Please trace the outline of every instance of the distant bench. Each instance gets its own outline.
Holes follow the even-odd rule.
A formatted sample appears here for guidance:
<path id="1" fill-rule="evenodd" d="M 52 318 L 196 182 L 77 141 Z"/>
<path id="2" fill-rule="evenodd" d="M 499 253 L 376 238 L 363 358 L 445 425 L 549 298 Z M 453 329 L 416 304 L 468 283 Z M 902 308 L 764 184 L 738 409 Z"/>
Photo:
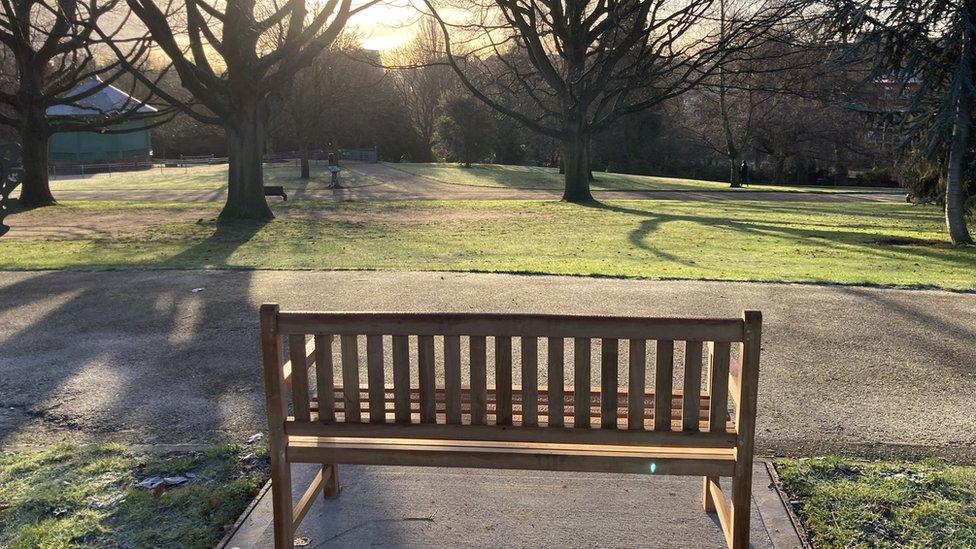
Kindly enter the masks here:
<path id="1" fill-rule="evenodd" d="M 703 476 L 703 509 L 716 513 L 729 547 L 746 548 L 749 540 L 751 481 L 762 314 L 747 310 L 741 318 L 703 319 L 499 314 L 338 313 L 281 312 L 276 304 L 261 306 L 261 328 L 270 446 L 275 545 L 279 548 L 292 548 L 294 533 L 320 492 L 328 499 L 339 495 L 337 464 L 458 467 Z M 292 501 L 291 462 L 323 465 L 297 504 Z M 675 348 L 685 349 L 682 388 L 673 388 Z M 573 348 L 573 387 L 564 387 L 566 337 Z M 599 338 L 599 387 L 591 386 L 593 338 Z M 513 338 L 519 341 L 521 385 L 513 385 Z M 628 386 L 619 386 L 621 347 L 627 346 Z M 538 384 L 540 339 L 545 345 L 546 385 Z M 719 481 L 721 476 L 732 477 L 731 502 L 727 502 Z M 494 368 L 488 369 L 488 339 L 493 342 Z M 647 350 L 654 349 L 653 374 L 648 374 Z M 359 357 L 360 338 L 365 338 L 365 369 Z M 651 377 L 654 391 L 646 391 L 647 378 Z M 287 414 L 290 394 L 294 415 Z M 467 361 L 462 361 L 462 342 L 466 350 Z M 495 383 L 487 382 L 492 369 Z"/>
<path id="2" fill-rule="evenodd" d="M 285 201 L 287 201 L 287 196 L 284 190 L 284 186 L 269 186 L 267 184 L 264 188 L 264 196 L 277 196 L 281 197 Z"/>

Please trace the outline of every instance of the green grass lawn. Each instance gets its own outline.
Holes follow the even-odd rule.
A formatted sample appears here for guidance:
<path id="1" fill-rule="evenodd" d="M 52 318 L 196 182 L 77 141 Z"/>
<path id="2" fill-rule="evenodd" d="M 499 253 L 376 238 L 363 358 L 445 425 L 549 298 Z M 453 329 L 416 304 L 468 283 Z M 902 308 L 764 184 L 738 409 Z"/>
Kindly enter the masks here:
<path id="1" fill-rule="evenodd" d="M 0 546 L 16 549 L 83 547 L 124 547 L 211 548 L 223 536 L 226 526 L 237 518 L 267 479 L 267 451 L 263 448 L 223 446 L 202 452 L 158 456 L 134 454 L 115 444 L 81 446 L 61 445 L 38 451 L 0 453 Z M 155 495 L 134 485 L 146 477 L 185 475 L 189 473 L 197 477 L 189 483 Z M 244 465 L 242 458 L 251 451 L 256 453 L 253 464 Z"/>
<path id="2" fill-rule="evenodd" d="M 563 190 L 563 177 L 556 168 L 485 164 L 476 164 L 469 168 L 464 168 L 455 163 L 389 163 L 390 166 L 411 173 L 428 177 L 446 183 L 471 186 Z M 662 190 L 685 191 L 733 191 L 750 190 L 820 192 L 891 192 L 891 189 L 844 187 L 789 186 L 785 185 L 750 185 L 744 189 L 730 189 L 728 182 L 667 177 L 636 175 L 616 173 L 595 172 L 591 187 L 595 190 Z"/>
<path id="3" fill-rule="evenodd" d="M 219 205 L 167 204 L 171 211 L 183 208 L 194 211 L 192 220 L 158 224 L 121 236 L 21 241 L 0 238 L 0 269 L 107 268 L 113 267 L 168 268 L 377 269 L 444 270 L 695 279 L 812 282 L 937 287 L 955 289 L 976 289 L 976 249 L 947 246 L 939 208 L 893 203 L 852 202 L 848 203 L 747 201 L 612 201 L 599 205 L 577 205 L 553 201 L 503 201 L 293 202 L 274 205 L 279 218 L 268 224 L 241 223 L 218 226 L 209 215 L 200 220 L 195 211 L 208 206 L 215 216 Z M 146 217 L 152 204 L 69 202 L 64 207 L 97 220 L 101 207 L 106 213 L 133 206 L 135 217 Z"/>
<path id="4" fill-rule="evenodd" d="M 937 462 L 918 463 L 849 461 L 837 457 L 778 461 L 777 466 L 782 484 L 815 548 L 892 547 L 928 547 L 967 548 L 976 547 L 976 466 L 953 466 Z"/>
<path id="5" fill-rule="evenodd" d="M 227 164 L 210 166 L 205 165 L 182 168 L 154 168 L 149 170 L 98 174 L 87 176 L 72 175 L 51 179 L 51 187 L 53 192 L 64 190 L 222 190 L 227 186 Z M 331 175 L 324 163 L 313 163 L 310 167 L 310 180 L 301 180 L 299 168 L 294 161 L 283 163 L 273 163 L 265 164 L 264 171 L 266 185 L 283 185 L 286 190 L 309 189 L 325 189 L 331 181 Z M 342 185 L 346 187 L 357 187 L 378 184 L 377 180 L 345 166 L 340 175 Z"/>

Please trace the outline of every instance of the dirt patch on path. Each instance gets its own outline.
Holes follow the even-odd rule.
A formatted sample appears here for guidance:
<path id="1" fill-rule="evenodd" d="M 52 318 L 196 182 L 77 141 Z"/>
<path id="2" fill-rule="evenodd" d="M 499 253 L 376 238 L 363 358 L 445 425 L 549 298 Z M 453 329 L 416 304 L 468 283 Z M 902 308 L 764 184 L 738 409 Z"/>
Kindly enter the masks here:
<path id="1" fill-rule="evenodd" d="M 217 213 L 212 209 L 154 209 L 86 210 L 67 207 L 51 207 L 21 212 L 8 216 L 3 222 L 10 227 L 10 231 L 1 238 L 5 240 L 69 240 L 116 237 L 125 234 L 137 234 L 152 226 L 166 223 L 211 218 Z"/>

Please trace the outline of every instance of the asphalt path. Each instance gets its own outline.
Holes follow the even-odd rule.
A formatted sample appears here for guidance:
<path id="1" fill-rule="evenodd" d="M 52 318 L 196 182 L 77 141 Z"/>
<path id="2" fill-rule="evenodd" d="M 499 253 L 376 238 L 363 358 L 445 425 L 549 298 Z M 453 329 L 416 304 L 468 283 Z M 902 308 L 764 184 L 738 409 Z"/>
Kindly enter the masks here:
<path id="1" fill-rule="evenodd" d="M 263 302 L 278 302 L 286 309 L 599 313 L 639 315 L 738 315 L 745 308 L 761 309 L 765 318 L 758 418 L 758 448 L 763 455 L 844 453 L 866 456 L 941 457 L 970 461 L 976 457 L 976 423 L 971 406 L 976 384 L 976 294 L 857 287 L 725 282 L 620 280 L 545 276 L 410 272 L 233 271 L 0 272 L 0 446 L 44 445 L 60 441 L 114 440 L 134 444 L 207 444 L 218 441 L 238 441 L 265 428 L 257 308 Z"/>

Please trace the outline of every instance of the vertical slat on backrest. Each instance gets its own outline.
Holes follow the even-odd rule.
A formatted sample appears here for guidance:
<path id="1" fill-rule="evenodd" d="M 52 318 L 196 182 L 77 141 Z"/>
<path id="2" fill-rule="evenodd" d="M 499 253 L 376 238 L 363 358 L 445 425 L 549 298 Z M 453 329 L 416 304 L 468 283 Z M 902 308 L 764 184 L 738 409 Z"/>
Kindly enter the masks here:
<path id="1" fill-rule="evenodd" d="M 445 400 L 446 424 L 461 424 L 461 399 L 460 340 L 459 336 L 444 336 L 444 345 L 445 385 Z"/>
<path id="2" fill-rule="evenodd" d="M 601 340 L 601 428 L 608 429 L 617 429 L 618 385 L 618 350 L 619 344 L 617 339 L 605 339 Z"/>
<path id="3" fill-rule="evenodd" d="M 385 392 L 383 339 L 381 335 L 367 335 L 366 340 L 368 393 L 369 399 L 369 423 L 385 423 Z"/>
<path id="4" fill-rule="evenodd" d="M 334 384 L 332 345 L 332 335 L 314 335 L 315 347 L 315 361 L 319 416 L 319 421 L 323 423 L 335 422 Z"/>
<path id="5" fill-rule="evenodd" d="M 341 349 L 342 373 L 344 406 L 345 422 L 361 422 L 359 383 L 358 339 L 356 335 L 342 335 L 340 339 Z"/>
<path id="6" fill-rule="evenodd" d="M 495 355 L 496 414 L 496 425 L 512 425 L 512 338 L 505 336 L 494 336 Z"/>
<path id="7" fill-rule="evenodd" d="M 674 342 L 670 340 L 658 340 L 657 344 L 656 357 L 654 415 L 654 430 L 659 431 L 671 431 L 671 404 L 673 389 Z"/>
<path id="8" fill-rule="evenodd" d="M 410 396 L 410 375 L 409 342 L 408 335 L 394 335 L 392 339 L 393 380 L 394 384 L 394 400 L 395 422 L 400 423 L 411 423 Z"/>
<path id="9" fill-rule="evenodd" d="M 730 359 L 730 342 L 709 342 L 708 391 L 710 395 L 709 414 L 709 430 L 713 432 L 725 430 L 728 411 L 728 383 Z"/>
<path id="10" fill-rule="evenodd" d="M 628 402 L 628 429 L 644 430 L 644 400 L 646 380 L 646 341 L 642 339 L 631 339 L 629 343 L 629 379 Z"/>
<path id="11" fill-rule="evenodd" d="M 486 338 L 482 336 L 471 336 L 469 340 L 471 400 L 471 425 L 486 425 L 487 385 L 486 360 Z"/>
<path id="12" fill-rule="evenodd" d="M 591 339 L 578 337 L 574 341 L 574 428 L 590 428 L 590 408 L 591 358 Z"/>
<path id="13" fill-rule="evenodd" d="M 521 373 L 522 395 L 522 425 L 527 426 L 538 426 L 538 341 L 536 337 L 522 336 L 521 341 Z"/>
<path id="14" fill-rule="evenodd" d="M 421 423 L 436 423 L 436 381 L 434 359 L 434 337 L 429 335 L 420 335 L 418 339 L 418 355 L 420 418 Z"/>
<path id="15" fill-rule="evenodd" d="M 548 410 L 548 425 L 552 427 L 564 427 L 565 400 L 564 391 L 564 339 L 551 337 L 548 340 L 547 362 Z"/>
<path id="16" fill-rule="evenodd" d="M 308 371 L 306 353 L 306 336 L 303 334 L 289 335 L 289 356 L 292 366 L 292 386 L 294 413 L 295 419 L 299 421 L 310 421 L 310 416 Z"/>
<path id="17" fill-rule="evenodd" d="M 685 357 L 684 390 L 682 409 L 682 426 L 685 431 L 699 431 L 699 425 L 701 380 L 702 356 L 702 341 L 685 341 Z"/>

